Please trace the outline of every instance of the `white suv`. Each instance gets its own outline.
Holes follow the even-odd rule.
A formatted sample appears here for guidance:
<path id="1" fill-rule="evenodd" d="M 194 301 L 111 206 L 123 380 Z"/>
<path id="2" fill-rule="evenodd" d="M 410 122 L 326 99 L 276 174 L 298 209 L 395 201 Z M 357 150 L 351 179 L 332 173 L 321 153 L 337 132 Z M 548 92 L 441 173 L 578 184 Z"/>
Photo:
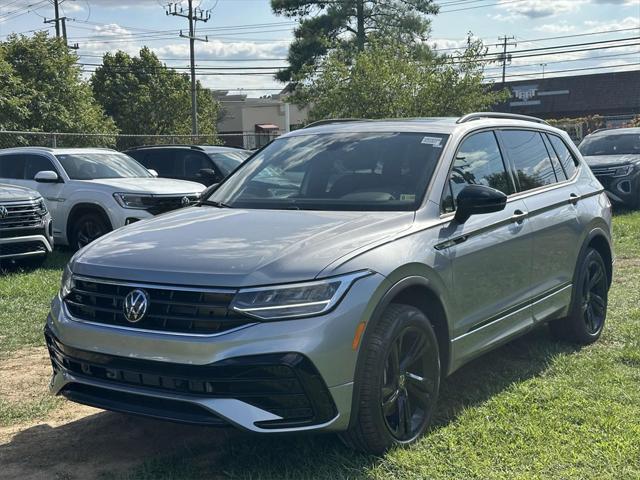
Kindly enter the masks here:
<path id="1" fill-rule="evenodd" d="M 82 148 L 56 149 L 40 147 L 24 147 L 0 150 L 0 182 L 35 189 L 42 195 L 53 218 L 53 231 L 56 243 L 70 246 L 75 249 L 82 247 L 109 231 L 164 212 L 189 205 L 197 200 L 204 186 L 198 183 L 171 179 L 157 178 L 155 172 L 148 170 L 129 156 L 110 149 L 94 149 Z"/>

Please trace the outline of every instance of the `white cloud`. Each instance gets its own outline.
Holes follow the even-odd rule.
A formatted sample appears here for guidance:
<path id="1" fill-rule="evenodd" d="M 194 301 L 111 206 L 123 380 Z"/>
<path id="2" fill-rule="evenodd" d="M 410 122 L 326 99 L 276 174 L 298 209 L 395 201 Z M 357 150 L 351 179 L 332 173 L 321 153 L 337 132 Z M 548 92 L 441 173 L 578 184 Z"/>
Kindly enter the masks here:
<path id="1" fill-rule="evenodd" d="M 506 12 L 503 14 L 498 14 L 491 17 L 496 20 L 509 21 L 524 17 L 531 19 L 550 17 L 575 11 L 591 0 L 525 0 L 514 2 L 511 0 L 501 0 L 496 8 Z"/>
<path id="2" fill-rule="evenodd" d="M 559 33 L 567 33 L 572 32 L 576 30 L 576 26 L 571 24 L 566 21 L 562 21 L 556 23 L 544 24 L 540 26 L 534 28 L 534 30 L 546 33 L 550 33 L 554 34 Z"/>

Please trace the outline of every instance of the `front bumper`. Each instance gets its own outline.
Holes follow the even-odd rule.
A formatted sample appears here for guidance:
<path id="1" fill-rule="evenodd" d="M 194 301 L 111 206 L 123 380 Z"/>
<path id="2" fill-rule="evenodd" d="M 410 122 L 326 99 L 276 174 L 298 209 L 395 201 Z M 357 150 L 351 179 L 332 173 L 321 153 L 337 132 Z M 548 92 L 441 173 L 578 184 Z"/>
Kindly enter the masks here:
<path id="1" fill-rule="evenodd" d="M 28 235 L 16 237 L 0 238 L 0 260 L 15 259 L 21 259 L 30 257 L 46 255 L 52 252 L 53 248 L 53 240 L 46 235 L 42 234 L 36 235 Z"/>
<path id="2" fill-rule="evenodd" d="M 640 172 L 622 177 L 615 177 L 604 175 L 596 175 L 597 179 L 604 187 L 608 197 L 615 203 L 622 204 L 632 207 L 638 206 L 640 202 Z"/>
<path id="3" fill-rule="evenodd" d="M 184 422 L 219 425 L 230 424 L 250 431 L 268 433 L 313 430 L 339 431 L 347 428 L 350 416 L 357 352 L 351 346 L 359 322 L 368 320 L 379 295 L 384 291 L 384 277 L 376 274 L 356 281 L 337 308 L 323 316 L 287 321 L 258 323 L 239 330 L 209 337 L 138 332 L 83 322 L 72 318 L 57 296 L 47 323 L 48 343 L 54 368 L 50 391 L 75 401 L 107 409 Z"/>

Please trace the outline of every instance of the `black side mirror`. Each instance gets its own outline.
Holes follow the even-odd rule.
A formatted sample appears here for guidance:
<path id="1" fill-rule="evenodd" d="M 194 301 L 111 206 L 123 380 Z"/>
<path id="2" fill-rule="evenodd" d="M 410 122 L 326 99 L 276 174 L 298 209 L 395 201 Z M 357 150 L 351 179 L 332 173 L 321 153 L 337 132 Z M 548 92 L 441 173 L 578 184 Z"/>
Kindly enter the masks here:
<path id="1" fill-rule="evenodd" d="M 503 192 L 484 185 L 468 185 L 458 195 L 456 201 L 456 207 L 455 220 L 459 223 L 464 223 L 473 215 L 490 213 L 500 211 L 504 209 L 507 201 L 507 197 Z"/>
<path id="2" fill-rule="evenodd" d="M 211 169 L 205 169 L 200 169 L 198 173 L 199 178 L 212 179 L 217 179 L 218 175 L 215 170 Z"/>
<path id="3" fill-rule="evenodd" d="M 203 190 L 200 195 L 200 201 L 205 200 L 218 188 L 219 184 L 220 183 L 214 183 Z"/>

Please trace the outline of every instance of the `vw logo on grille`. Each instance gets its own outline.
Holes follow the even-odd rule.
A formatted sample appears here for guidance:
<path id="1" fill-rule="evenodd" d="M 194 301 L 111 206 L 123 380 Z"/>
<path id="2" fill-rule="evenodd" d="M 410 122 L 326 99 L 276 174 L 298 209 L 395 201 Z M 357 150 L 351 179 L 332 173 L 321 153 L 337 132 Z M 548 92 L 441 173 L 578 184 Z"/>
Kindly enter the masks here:
<path id="1" fill-rule="evenodd" d="M 0 204 L 0 219 L 2 219 L 6 218 L 9 214 L 9 213 L 8 209 L 4 206 L 1 206 Z"/>
<path id="2" fill-rule="evenodd" d="M 187 196 L 183 196 L 185 197 L 182 197 L 181 202 L 182 207 L 187 207 L 189 206 L 191 202 L 189 198 Z"/>
<path id="3" fill-rule="evenodd" d="M 125 298 L 123 307 L 125 319 L 131 323 L 135 323 L 141 320 L 147 312 L 149 304 L 149 296 L 144 290 L 136 289 L 128 293 Z"/>

